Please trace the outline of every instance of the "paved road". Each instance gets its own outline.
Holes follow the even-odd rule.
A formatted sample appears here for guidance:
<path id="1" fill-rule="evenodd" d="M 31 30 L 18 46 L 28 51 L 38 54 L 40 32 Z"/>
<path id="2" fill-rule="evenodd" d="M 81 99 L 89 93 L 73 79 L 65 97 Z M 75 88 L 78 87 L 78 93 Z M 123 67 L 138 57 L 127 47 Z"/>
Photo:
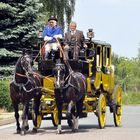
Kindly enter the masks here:
<path id="1" fill-rule="evenodd" d="M 60 135 L 56 134 L 56 128 L 54 128 L 50 120 L 44 120 L 38 133 L 36 134 L 32 134 L 31 131 L 32 127 L 32 123 L 30 120 L 30 131 L 25 135 L 27 136 L 21 136 L 15 133 L 15 128 L 16 130 L 15 124 L 16 123 L 4 126 L 0 126 L 0 140 L 140 140 L 140 106 L 124 106 L 123 109 L 123 114 L 122 123 L 121 127 L 114 127 L 114 124 L 112 114 L 109 113 L 109 110 L 107 114 L 106 128 L 102 130 L 98 128 L 98 124 L 97 117 L 93 114 L 89 114 L 87 118 L 80 119 L 80 128 L 79 132 L 73 134 L 66 124 L 66 123 L 65 119 L 62 123 L 63 127 L 63 134 Z"/>

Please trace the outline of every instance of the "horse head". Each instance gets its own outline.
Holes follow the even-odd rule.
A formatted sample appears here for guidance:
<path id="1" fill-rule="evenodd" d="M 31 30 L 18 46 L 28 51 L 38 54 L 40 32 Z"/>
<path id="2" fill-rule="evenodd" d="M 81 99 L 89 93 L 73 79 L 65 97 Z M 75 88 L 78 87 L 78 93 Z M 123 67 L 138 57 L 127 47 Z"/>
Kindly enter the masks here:
<path id="1" fill-rule="evenodd" d="M 21 65 L 22 69 L 26 72 L 24 73 L 32 73 L 33 69 L 32 71 L 32 60 L 30 56 L 31 55 L 25 55 L 21 57 Z"/>
<path id="2" fill-rule="evenodd" d="M 64 85 L 65 69 L 65 65 L 61 63 L 57 63 L 55 66 L 54 70 L 54 74 L 56 78 L 55 83 L 55 88 L 59 89 L 63 87 Z"/>
<path id="3" fill-rule="evenodd" d="M 26 83 L 28 80 L 28 75 L 33 73 L 32 66 L 32 60 L 30 56 L 31 55 L 26 55 L 28 54 L 21 56 L 18 60 L 16 64 L 15 71 L 15 82 L 18 83 Z"/>

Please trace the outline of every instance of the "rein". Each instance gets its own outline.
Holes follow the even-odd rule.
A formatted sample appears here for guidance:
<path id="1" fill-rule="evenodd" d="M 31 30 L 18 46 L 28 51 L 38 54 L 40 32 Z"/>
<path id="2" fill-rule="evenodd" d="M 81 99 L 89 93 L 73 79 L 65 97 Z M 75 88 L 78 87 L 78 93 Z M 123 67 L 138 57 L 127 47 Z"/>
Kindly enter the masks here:
<path id="1" fill-rule="evenodd" d="M 21 77 L 27 77 L 27 75 L 19 73 L 17 73 L 15 74 Z"/>
<path id="2" fill-rule="evenodd" d="M 37 89 L 42 89 L 42 87 L 38 87 L 32 88 L 29 90 L 27 90 L 25 86 L 28 85 L 29 82 L 31 82 L 31 84 L 34 83 L 36 87 L 36 83 L 32 80 L 32 83 L 30 79 L 27 75 L 23 75 L 19 73 L 15 73 L 18 75 L 22 77 L 27 77 L 28 79 L 28 81 L 24 84 L 18 84 L 14 79 L 14 84 L 19 87 L 21 87 L 19 88 L 23 87 L 23 90 L 27 93 L 29 93 Z M 39 81 L 41 83 L 39 79 L 37 78 Z"/>
<path id="3" fill-rule="evenodd" d="M 73 87 L 75 89 L 79 92 L 80 92 L 78 88 L 79 87 L 73 86 L 75 85 L 70 82 L 72 73 L 74 72 L 72 71 L 66 78 L 64 82 L 64 85 L 68 79 L 68 83 L 64 86 L 65 89 L 69 87 Z"/>
<path id="4" fill-rule="evenodd" d="M 60 53 L 61 52 L 64 59 L 65 64 L 66 64 L 70 71 L 70 72 L 73 71 L 70 65 L 67 60 L 64 52 L 58 40 L 59 39 L 56 39 L 58 44 L 58 48 L 60 49 Z"/>
<path id="5" fill-rule="evenodd" d="M 44 48 L 47 43 L 47 41 L 45 41 L 43 45 L 40 49 L 38 53 L 35 57 L 33 61 L 34 62 L 35 62 L 41 52 L 41 48 L 42 50 L 43 46 Z"/>

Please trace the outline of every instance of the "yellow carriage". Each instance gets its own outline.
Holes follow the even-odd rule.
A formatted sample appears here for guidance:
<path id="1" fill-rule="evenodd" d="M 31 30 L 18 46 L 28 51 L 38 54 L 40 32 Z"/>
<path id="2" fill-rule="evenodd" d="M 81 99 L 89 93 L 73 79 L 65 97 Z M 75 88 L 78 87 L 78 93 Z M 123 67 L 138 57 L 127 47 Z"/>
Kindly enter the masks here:
<path id="1" fill-rule="evenodd" d="M 80 51 L 79 60 L 75 60 L 71 59 L 68 60 L 73 70 L 81 72 L 86 78 L 87 87 L 87 91 L 83 106 L 83 112 L 87 113 L 92 112 L 97 116 L 100 128 L 104 128 L 105 127 L 106 117 L 106 109 L 107 105 L 110 109 L 110 112 L 113 113 L 114 120 L 115 126 L 120 126 L 121 122 L 122 114 L 122 91 L 120 85 L 114 85 L 114 81 L 115 77 L 114 72 L 114 67 L 112 64 L 112 50 L 111 45 L 105 42 L 93 40 L 92 37 L 93 32 L 89 29 L 88 35 L 89 39 L 86 39 L 85 43 L 88 47 L 85 49 Z M 40 114 L 37 117 L 37 123 L 39 128 L 40 126 L 42 118 L 43 119 L 50 118 L 55 126 L 57 126 L 58 122 L 58 115 L 54 94 L 54 84 L 55 78 L 53 74 L 53 69 L 55 66 L 55 62 L 51 59 L 45 60 L 41 59 L 39 62 L 39 70 L 44 77 L 43 80 L 43 89 L 44 93 L 41 98 L 40 110 Z M 62 111 L 64 115 L 66 112 L 66 103 L 65 105 L 64 103 Z M 36 113 L 33 113 L 33 119 L 35 114 Z"/>

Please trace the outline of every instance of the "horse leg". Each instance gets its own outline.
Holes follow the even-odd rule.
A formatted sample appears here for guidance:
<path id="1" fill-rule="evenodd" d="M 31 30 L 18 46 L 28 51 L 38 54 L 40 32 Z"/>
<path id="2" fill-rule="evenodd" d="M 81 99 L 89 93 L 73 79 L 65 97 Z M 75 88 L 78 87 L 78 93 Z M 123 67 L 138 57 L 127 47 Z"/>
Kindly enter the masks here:
<path id="1" fill-rule="evenodd" d="M 74 107 L 74 101 L 73 103 L 72 99 L 68 105 L 68 110 L 66 114 L 67 119 L 71 119 L 71 112 L 73 105 Z"/>
<path id="2" fill-rule="evenodd" d="M 70 128 L 73 128 L 72 115 L 72 109 L 73 103 L 71 101 L 68 105 L 67 113 L 66 114 L 67 122 Z"/>
<path id="3" fill-rule="evenodd" d="M 68 113 L 70 114 L 68 120 L 68 124 L 71 125 L 72 131 L 74 132 L 78 130 L 78 121 L 79 117 L 77 116 L 77 112 L 75 112 L 75 109 L 76 105 L 75 107 L 74 102 L 71 101 L 68 106 L 69 109 L 67 110 L 72 112 Z M 78 108 L 76 108 L 76 109 L 77 109 Z"/>
<path id="4" fill-rule="evenodd" d="M 21 135 L 25 135 L 26 133 L 26 128 L 25 130 L 26 122 L 26 118 L 27 120 L 26 115 L 26 102 L 23 106 L 22 120 L 22 126 L 21 131 Z"/>
<path id="5" fill-rule="evenodd" d="M 18 103 L 13 102 L 14 112 L 15 110 L 15 116 L 17 129 L 17 133 L 20 133 L 21 131 L 19 120 L 18 106 Z"/>
<path id="6" fill-rule="evenodd" d="M 29 103 L 28 101 L 25 105 L 25 126 L 24 126 L 26 131 L 30 130 L 29 129 L 28 120 L 28 115 L 29 111 L 28 113 L 29 109 Z"/>
<path id="7" fill-rule="evenodd" d="M 60 134 L 61 134 L 62 130 L 61 122 L 62 118 L 62 103 L 61 103 L 57 105 L 58 111 L 58 122 L 57 133 Z"/>
<path id="8" fill-rule="evenodd" d="M 62 118 L 62 107 L 63 103 L 62 102 L 61 96 L 60 93 L 61 95 L 60 91 L 56 90 L 55 89 L 55 94 L 56 104 L 58 111 L 58 123 L 57 130 L 57 134 L 61 134 L 62 130 L 61 122 Z"/>
<path id="9" fill-rule="evenodd" d="M 79 118 L 82 113 L 83 106 L 83 102 L 84 98 L 83 96 L 76 104 L 76 111 L 77 109 L 76 114 L 77 115 L 73 116 L 74 128 L 76 131 L 78 130 L 79 126 Z"/>
<path id="10" fill-rule="evenodd" d="M 76 117 L 76 116 L 72 114 L 73 124 L 72 131 L 74 132 L 78 131 L 79 123 L 78 124 L 79 117 Z"/>
<path id="11" fill-rule="evenodd" d="M 81 118 L 83 114 L 83 104 L 85 96 L 82 96 L 80 100 L 76 103 L 76 107 L 77 111 L 76 117 L 77 117 Z"/>
<path id="12" fill-rule="evenodd" d="M 40 100 L 41 96 L 37 98 L 34 98 L 34 107 L 33 107 L 35 115 L 35 119 L 33 123 L 34 125 L 33 129 L 32 130 L 33 133 L 37 133 L 38 126 L 36 125 L 38 125 L 37 122 L 38 124 L 37 119 L 38 114 L 39 116 L 39 112 Z"/>
<path id="13" fill-rule="evenodd" d="M 68 108 L 67 117 L 69 126 L 71 127 L 73 132 L 77 131 L 78 129 L 78 121 L 79 117 L 78 117 L 76 112 L 75 114 L 75 105 L 73 104 L 76 104 L 72 101 L 70 101 L 69 105 L 68 103 Z M 72 120 L 71 121 L 71 119 L 72 119 Z"/>
<path id="14" fill-rule="evenodd" d="M 81 110 L 80 110 L 81 108 L 79 108 L 79 104 L 78 103 L 76 103 L 76 112 L 75 115 L 72 115 L 73 118 L 73 129 L 74 129 L 74 133 L 75 131 L 78 131 L 78 128 L 79 128 L 79 114 L 81 113 Z M 80 106 L 81 107 L 81 106 Z"/>

